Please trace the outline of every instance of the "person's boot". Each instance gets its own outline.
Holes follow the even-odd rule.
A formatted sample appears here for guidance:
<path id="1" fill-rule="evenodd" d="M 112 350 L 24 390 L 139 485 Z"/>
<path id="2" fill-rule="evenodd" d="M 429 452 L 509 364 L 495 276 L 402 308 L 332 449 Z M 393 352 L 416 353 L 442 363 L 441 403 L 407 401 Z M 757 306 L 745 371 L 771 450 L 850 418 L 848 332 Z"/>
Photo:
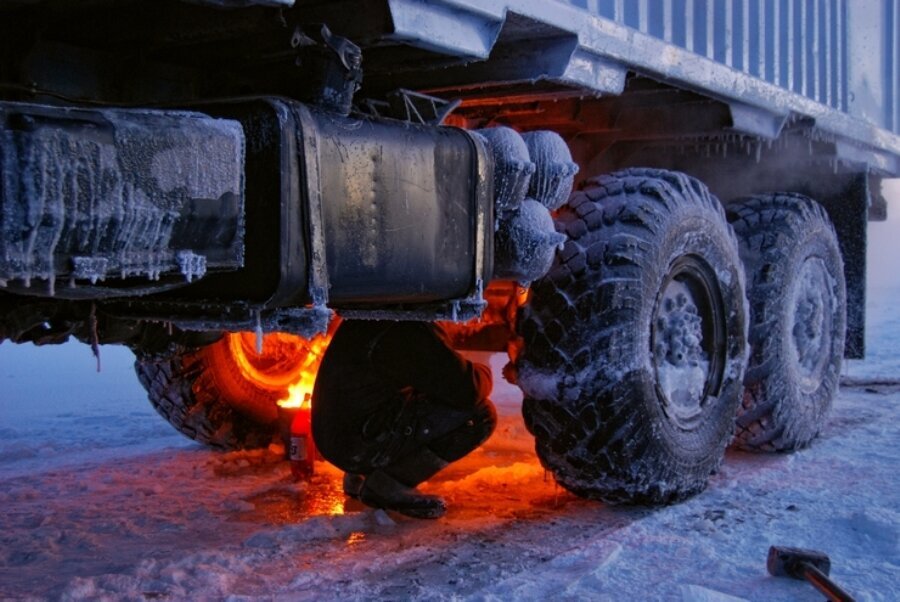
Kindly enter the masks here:
<path id="1" fill-rule="evenodd" d="M 365 476 L 361 474 L 347 472 L 344 476 L 343 481 L 343 491 L 348 497 L 359 500 L 360 494 L 365 481 Z"/>
<path id="2" fill-rule="evenodd" d="M 415 487 L 430 478 L 449 464 L 443 457 L 439 456 L 427 447 L 422 447 L 409 455 L 391 464 L 383 469 L 388 474 L 396 480 L 410 488 Z"/>
<path id="3" fill-rule="evenodd" d="M 394 511 L 409 517 L 433 519 L 439 518 L 446 513 L 446 502 L 440 497 L 421 493 L 413 487 L 407 486 L 382 470 L 377 470 L 366 476 L 360 492 L 359 500 L 370 507 Z"/>
<path id="4" fill-rule="evenodd" d="M 446 505 L 443 499 L 437 496 L 424 494 L 415 489 L 418 484 L 426 480 L 448 465 L 447 461 L 433 453 L 430 449 L 424 447 L 381 470 L 375 471 L 366 477 L 359 500 L 371 506 L 396 511 L 407 516 L 418 518 L 438 518 L 446 513 Z"/>

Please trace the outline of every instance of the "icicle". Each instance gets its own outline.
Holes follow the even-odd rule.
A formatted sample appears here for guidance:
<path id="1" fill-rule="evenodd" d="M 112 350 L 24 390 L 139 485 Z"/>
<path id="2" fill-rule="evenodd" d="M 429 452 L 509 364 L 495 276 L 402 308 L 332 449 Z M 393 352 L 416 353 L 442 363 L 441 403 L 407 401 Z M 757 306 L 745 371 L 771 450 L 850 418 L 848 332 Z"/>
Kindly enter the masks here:
<path id="1" fill-rule="evenodd" d="M 173 325 L 171 321 L 167 321 L 166 324 L 166 328 L 168 336 L 171 337 L 173 334 Z"/>
<path id="2" fill-rule="evenodd" d="M 759 164 L 761 160 L 761 154 L 762 144 L 758 143 L 756 146 L 755 156 L 755 160 L 757 164 Z"/>
<path id="3" fill-rule="evenodd" d="M 96 360 L 96 370 L 99 374 L 101 371 L 101 363 L 99 343 L 98 322 L 96 312 L 96 304 L 92 302 L 89 318 L 89 324 L 91 332 L 91 350 Z"/>
<path id="4" fill-rule="evenodd" d="M 255 310 L 256 326 L 255 325 L 256 347 L 256 351 L 257 355 L 262 355 L 263 351 L 263 332 L 261 320 L 261 310 Z"/>

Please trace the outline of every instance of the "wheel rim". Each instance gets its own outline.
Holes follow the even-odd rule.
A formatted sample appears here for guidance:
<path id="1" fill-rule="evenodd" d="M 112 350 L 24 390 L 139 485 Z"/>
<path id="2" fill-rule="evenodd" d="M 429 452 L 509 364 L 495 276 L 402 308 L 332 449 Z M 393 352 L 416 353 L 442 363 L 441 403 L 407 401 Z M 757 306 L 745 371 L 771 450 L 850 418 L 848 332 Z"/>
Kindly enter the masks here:
<path id="1" fill-rule="evenodd" d="M 683 429 L 690 429 L 702 420 L 712 395 L 717 395 L 722 381 L 726 347 L 726 335 L 723 297 L 715 272 L 702 258 L 687 254 L 674 262 L 661 286 L 655 307 L 651 327 L 651 344 L 657 395 L 663 410 L 675 425 Z"/>
<path id="2" fill-rule="evenodd" d="M 802 390 L 807 393 L 815 391 L 822 383 L 829 363 L 833 326 L 835 301 L 832 295 L 831 278 L 824 260 L 817 257 L 808 257 L 801 267 L 789 301 L 791 311 L 789 352 L 794 368 L 799 376 L 798 383 Z"/>

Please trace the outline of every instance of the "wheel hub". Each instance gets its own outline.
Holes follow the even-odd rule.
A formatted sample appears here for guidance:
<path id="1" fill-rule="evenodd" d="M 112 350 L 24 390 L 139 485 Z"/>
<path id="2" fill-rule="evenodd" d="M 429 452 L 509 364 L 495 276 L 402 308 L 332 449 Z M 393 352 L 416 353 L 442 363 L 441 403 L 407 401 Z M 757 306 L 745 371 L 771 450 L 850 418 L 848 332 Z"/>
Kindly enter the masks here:
<path id="1" fill-rule="evenodd" d="M 651 331 L 651 341 L 658 396 L 664 410 L 677 425 L 689 429 L 703 414 L 709 394 L 721 379 L 721 368 L 724 351 L 724 318 L 720 293 L 715 275 L 705 262 L 693 256 L 687 256 L 679 259 L 672 268 L 662 287 L 656 306 Z"/>
<path id="2" fill-rule="evenodd" d="M 791 324 L 791 348 L 793 364 L 800 377 L 799 384 L 805 392 L 815 391 L 820 385 L 824 377 L 829 357 L 834 309 L 829 275 L 824 260 L 810 256 L 802 265 L 789 307 L 793 308 Z"/>

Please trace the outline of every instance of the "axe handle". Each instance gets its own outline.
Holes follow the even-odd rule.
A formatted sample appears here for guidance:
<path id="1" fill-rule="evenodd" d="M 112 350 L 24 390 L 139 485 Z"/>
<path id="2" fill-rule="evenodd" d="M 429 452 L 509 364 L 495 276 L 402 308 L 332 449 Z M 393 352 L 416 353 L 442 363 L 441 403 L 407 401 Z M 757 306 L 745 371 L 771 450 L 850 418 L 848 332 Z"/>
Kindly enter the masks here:
<path id="1" fill-rule="evenodd" d="M 855 602 L 855 599 L 848 593 L 835 583 L 826 575 L 812 564 L 808 562 L 800 562 L 803 576 L 815 587 L 820 591 L 826 595 L 831 602 Z"/>

